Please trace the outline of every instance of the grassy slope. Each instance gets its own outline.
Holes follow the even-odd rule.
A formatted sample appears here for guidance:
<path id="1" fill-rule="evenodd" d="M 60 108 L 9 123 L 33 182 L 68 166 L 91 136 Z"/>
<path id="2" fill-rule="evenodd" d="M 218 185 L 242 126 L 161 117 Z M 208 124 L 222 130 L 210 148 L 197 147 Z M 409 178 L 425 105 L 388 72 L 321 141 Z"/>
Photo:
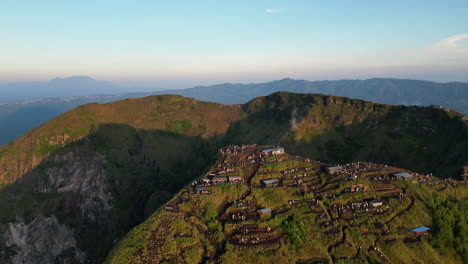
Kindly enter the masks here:
<path id="1" fill-rule="evenodd" d="M 265 97 L 259 97 L 243 106 L 249 117 L 236 122 L 229 129 L 226 137 L 228 142 L 237 144 L 250 143 L 279 145 L 284 146 L 290 153 L 325 161 L 343 163 L 362 160 L 384 163 L 407 168 L 424 173 L 433 173 L 441 177 L 455 177 L 460 174 L 462 166 L 468 163 L 468 126 L 461 121 L 459 117 L 438 109 L 428 108 L 383 105 L 341 97 L 327 97 L 319 95 L 305 95 L 285 93 L 278 93 Z M 292 120 L 296 120 L 296 128 L 292 129 Z"/>
<path id="2" fill-rule="evenodd" d="M 175 95 L 155 96 L 138 99 L 129 99 L 106 104 L 90 104 L 81 106 L 55 118 L 43 125 L 28 132 L 16 140 L 0 148 L 0 183 L 12 183 L 20 176 L 33 168 L 54 151 L 72 142 L 88 135 L 92 129 L 96 129 L 101 124 L 124 124 L 138 129 L 149 130 L 171 130 L 176 133 L 192 136 L 198 135 L 208 137 L 223 133 L 231 122 L 240 118 L 240 109 L 233 106 L 224 106 L 219 104 L 195 101 L 196 100 Z M 175 120 L 191 124 L 186 128 L 179 129 L 177 124 L 170 124 Z"/>
<path id="3" fill-rule="evenodd" d="M 449 246 L 438 248 L 436 238 L 438 230 L 433 228 L 434 234 L 415 241 L 409 230 L 417 226 L 430 225 L 434 222 L 431 197 L 436 197 L 440 200 L 455 199 L 462 207 L 467 205 L 466 195 L 468 191 L 466 185 L 455 188 L 449 185 L 444 191 L 436 191 L 440 186 L 430 186 L 424 183 L 394 182 L 387 184 L 369 180 L 370 176 L 389 173 L 382 171 L 360 175 L 358 181 L 341 183 L 332 193 L 339 193 L 351 185 L 361 183 L 369 186 L 371 190 L 361 193 L 341 193 L 333 200 L 322 197 L 318 208 L 310 207 L 305 204 L 296 206 L 288 206 L 287 201 L 291 199 L 311 199 L 313 195 L 296 196 L 294 193 L 301 188 L 282 187 L 263 189 L 256 187 L 260 179 L 273 176 L 257 174 L 252 181 L 254 188 L 246 199 L 254 202 L 256 208 L 267 207 L 274 209 L 291 208 L 287 213 L 236 224 L 221 222 L 219 214 L 222 210 L 224 204 L 239 198 L 246 190 L 246 186 L 224 185 L 209 187 L 213 194 L 209 195 L 197 195 L 182 191 L 168 203 L 172 205 L 177 204 L 180 210 L 172 213 L 162 209 L 157 211 L 141 225 L 133 229 L 114 249 L 107 258 L 106 263 L 199 263 L 205 261 L 218 263 L 291 263 L 320 261 L 342 263 L 366 263 L 374 260 L 379 262 L 396 263 L 462 263 L 462 258 Z M 365 213 L 359 214 L 356 220 L 338 219 L 338 215 L 327 209 L 327 204 L 341 204 L 366 199 L 383 197 L 383 194 L 375 190 L 384 186 L 397 188 L 397 192 L 405 193 L 404 199 L 388 199 L 390 207 L 384 206 L 385 214 L 368 217 Z M 229 239 L 231 233 L 238 225 L 257 224 L 261 227 L 270 226 L 283 233 L 283 240 L 273 244 L 247 247 L 234 245 Z M 334 185 L 328 182 L 329 176 L 320 173 L 320 168 L 314 163 L 299 161 L 262 165 L 258 171 L 269 169 L 283 170 L 292 168 L 313 167 L 316 174 L 315 178 L 320 178 L 323 187 Z M 287 233 L 284 224 L 293 214 L 306 231 L 299 235 L 299 242 L 290 242 L 287 238 L 292 235 Z M 325 214 L 327 220 L 340 231 L 336 233 L 330 233 L 330 229 L 319 224 L 325 221 L 317 218 L 318 214 Z M 381 251 L 385 259 L 380 259 L 374 252 L 366 250 L 375 244 Z M 384 228 L 390 229 L 389 235 L 381 233 Z M 231 205 L 227 211 L 238 209 Z M 356 246 L 361 246 L 363 250 L 357 251 Z M 382 223 L 381 228 L 373 223 Z M 295 248 L 295 243 L 301 245 Z"/>

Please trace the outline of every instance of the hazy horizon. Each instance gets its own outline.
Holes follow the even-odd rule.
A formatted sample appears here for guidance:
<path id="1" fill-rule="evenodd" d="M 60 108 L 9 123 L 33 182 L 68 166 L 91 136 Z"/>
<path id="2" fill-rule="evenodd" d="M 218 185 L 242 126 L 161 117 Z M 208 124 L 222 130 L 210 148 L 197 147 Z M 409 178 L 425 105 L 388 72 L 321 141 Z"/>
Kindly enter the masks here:
<path id="1" fill-rule="evenodd" d="M 320 79 L 293 78 L 289 76 L 285 76 L 272 79 L 261 78 L 249 79 L 216 80 L 210 79 L 186 79 L 164 80 L 108 80 L 98 79 L 91 76 L 83 76 L 76 75 L 72 76 L 58 77 L 44 80 L 40 79 L 9 81 L 0 81 L 0 91 L 4 88 L 8 87 L 11 85 L 34 83 L 47 83 L 55 79 L 70 79 L 76 77 L 84 77 L 93 79 L 94 81 L 103 82 L 107 82 L 117 87 L 114 88 L 120 88 L 125 89 L 124 92 L 153 92 L 175 89 L 187 89 L 199 86 L 209 86 L 223 84 L 227 83 L 238 84 L 267 83 L 284 79 L 303 80 L 312 82 L 319 81 L 330 81 L 353 80 L 385 79 L 396 79 L 407 80 L 426 81 L 440 83 L 445 83 L 458 82 L 467 83 L 468 81 L 461 81 L 453 80 L 441 81 L 426 79 L 399 78 L 393 77 L 385 77 L 377 76 L 366 78 L 352 78 Z M 116 94 L 123 91 L 115 90 Z"/>
<path id="2" fill-rule="evenodd" d="M 465 1 L 454 0 L 446 1 L 352 1 L 262 1 L 239 1 L 223 3 L 216 1 L 179 1 L 175 3 L 160 1 L 133 3 L 83 1 L 72 3 L 57 1 L 25 1 L 9 3 L 0 10 L 0 48 L 4 53 L 0 62 L 0 82 L 11 82 L 41 80 L 78 75 L 141 87 L 158 86 L 161 90 L 229 82 L 262 82 L 285 78 L 316 80 L 363 79 L 379 77 L 426 80 L 440 82 L 457 81 L 468 82 L 468 9 Z"/>

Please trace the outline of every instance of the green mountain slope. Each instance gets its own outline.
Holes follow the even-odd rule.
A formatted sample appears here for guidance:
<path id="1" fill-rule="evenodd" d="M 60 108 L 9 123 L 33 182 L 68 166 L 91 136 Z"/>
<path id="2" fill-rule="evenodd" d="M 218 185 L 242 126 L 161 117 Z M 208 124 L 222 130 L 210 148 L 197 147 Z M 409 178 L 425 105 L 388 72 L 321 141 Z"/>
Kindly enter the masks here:
<path id="1" fill-rule="evenodd" d="M 168 96 L 157 96 L 138 99 L 128 99 L 107 104 L 90 104 L 81 106 L 62 115 L 28 132 L 16 140 L 0 148 L 0 183 L 11 183 L 37 165 L 42 160 L 53 152 L 70 143 L 89 135 L 91 131 L 98 129 L 101 124 L 123 124 L 137 129 L 148 130 L 161 130 L 191 136 L 198 136 L 207 137 L 223 133 L 232 121 L 240 119 L 241 111 L 237 106 L 223 106 L 218 104 L 203 102 L 175 95 Z"/>
<path id="2" fill-rule="evenodd" d="M 138 98 L 147 96 L 153 93 L 130 93 L 132 94 L 92 96 L 79 96 L 55 98 L 51 98 L 36 100 L 5 103 L 0 103 L 0 127 L 3 127 L 0 131 L 0 146 L 8 143 L 12 141 L 28 131 L 68 111 L 81 105 L 92 103 L 106 103 L 129 98 Z"/>
<path id="3" fill-rule="evenodd" d="M 191 186 L 183 190 L 142 224 L 131 231 L 110 254 L 105 263 L 342 263 L 462 263 L 468 259 L 468 252 L 465 247 L 468 231 L 465 219 L 468 188 L 455 182 L 448 183 L 434 177 L 418 175 L 406 180 L 392 179 L 392 174 L 404 170 L 380 164 L 362 163 L 347 164 L 342 171 L 335 174 L 328 173 L 322 164 L 311 160 L 285 154 L 265 157 L 256 145 L 242 146 L 232 146 L 221 151 L 218 160 L 206 174 L 205 178 L 195 183 L 199 187 Z M 215 183 L 215 179 L 235 174 L 242 175 L 243 183 Z M 430 226 L 429 236 L 419 236 L 410 230 L 420 226 Z M 262 185 L 264 179 L 279 179 L 279 186 Z M 197 188 L 204 189 L 197 194 Z"/>
<path id="4" fill-rule="evenodd" d="M 217 149 L 234 143 L 239 144 L 252 143 L 268 145 L 282 144 L 290 153 L 332 162 L 347 162 L 357 160 L 367 160 L 396 165 L 420 172 L 433 172 L 439 177 L 458 176 L 462 165 L 467 165 L 468 134 L 466 125 L 458 115 L 440 109 L 383 105 L 340 97 L 283 93 L 277 93 L 269 96 L 257 98 L 242 106 L 229 106 L 170 95 L 125 100 L 106 104 L 91 104 L 78 107 L 30 131 L 11 143 L 0 148 L 0 231 L 3 235 L 0 241 L 0 261 L 7 263 L 14 257 L 24 260 L 38 256 L 44 263 L 69 259 L 71 263 L 100 262 L 119 239 L 133 227 L 143 221 L 185 185 L 204 172 L 215 159 Z M 62 238 L 74 234 L 70 241 L 48 240 L 54 230 L 62 230 Z M 33 231 L 44 230 L 42 234 Z M 45 252 L 36 251 L 45 248 Z"/>
<path id="5" fill-rule="evenodd" d="M 258 97 L 243 106 L 248 117 L 231 125 L 226 136 L 230 143 L 242 144 L 246 143 L 282 145 L 292 154 L 333 162 L 344 162 L 365 160 L 395 165 L 424 173 L 432 173 L 441 177 L 454 177 L 460 174 L 462 166 L 468 163 L 468 130 L 466 124 L 455 114 L 428 107 L 409 107 L 384 105 L 346 98 L 308 94 L 306 95 L 279 92 L 266 97 Z"/>

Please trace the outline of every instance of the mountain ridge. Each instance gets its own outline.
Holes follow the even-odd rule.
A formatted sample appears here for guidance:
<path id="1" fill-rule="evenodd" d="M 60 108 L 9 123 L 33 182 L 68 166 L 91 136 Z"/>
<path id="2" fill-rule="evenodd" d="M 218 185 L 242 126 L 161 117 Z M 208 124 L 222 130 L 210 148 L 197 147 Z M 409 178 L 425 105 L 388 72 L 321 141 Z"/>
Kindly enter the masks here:
<path id="1" fill-rule="evenodd" d="M 277 91 L 286 91 L 300 93 L 318 93 L 342 96 L 387 104 L 402 105 L 440 105 L 457 111 L 464 114 L 468 114 L 468 83 L 437 83 L 424 81 L 377 78 L 364 80 L 315 81 L 297 80 L 287 78 L 267 83 L 252 83 L 248 84 L 234 83 L 221 84 L 210 86 L 198 86 L 193 88 L 150 92 L 132 93 L 123 93 L 119 95 L 114 95 L 79 97 L 72 97 L 53 99 L 35 100 L 12 103 L 0 103 L 0 126 L 5 127 L 0 132 L 0 145 L 3 145 L 31 129 L 64 112 L 82 104 L 95 102 L 102 103 L 130 98 L 159 94 L 177 94 L 202 100 L 227 104 L 238 104 L 245 103 L 257 96 L 264 96 Z M 444 92 L 445 87 L 449 88 Z"/>
<path id="2" fill-rule="evenodd" d="M 166 96 L 158 96 L 148 97 L 141 99 L 127 99 L 103 105 L 95 104 L 91 104 L 83 105 L 56 118 L 47 123 L 32 130 L 25 134 L 17 140 L 0 148 L 3 153 L 12 145 L 16 142 L 23 142 L 29 137 L 34 134 L 41 134 L 40 130 L 44 130 L 45 127 L 53 127 L 53 131 L 61 131 L 49 136 L 50 131 L 43 134 L 46 138 L 41 139 L 41 144 L 37 138 L 35 143 L 32 142 L 27 144 L 36 145 L 36 155 L 32 155 L 33 161 L 40 157 L 41 154 L 48 154 L 48 148 L 54 149 L 56 145 L 62 146 L 70 140 L 75 140 L 84 136 L 91 131 L 91 127 L 102 122 L 104 120 L 95 120 L 104 114 L 106 117 L 104 123 L 122 123 L 119 120 L 123 118 L 127 122 L 131 122 L 135 128 L 142 128 L 141 124 L 145 125 L 152 124 L 151 117 L 145 117 L 149 120 L 145 120 L 141 115 L 157 115 L 169 111 L 167 106 L 159 106 L 157 111 L 153 113 L 148 107 L 155 104 L 155 100 L 162 100 L 156 103 L 162 104 L 167 99 L 170 104 L 183 104 L 185 103 L 197 105 L 199 101 L 195 99 L 185 98 L 178 95 L 168 95 Z M 266 104 L 272 104 L 272 108 L 279 109 L 283 107 L 282 103 L 290 108 L 287 113 L 281 115 L 287 126 L 282 125 L 285 132 L 289 130 L 291 115 L 293 111 L 291 104 L 301 105 L 308 104 L 303 98 L 324 104 L 339 102 L 341 104 L 351 105 L 348 103 L 361 102 L 359 104 L 369 105 L 369 111 L 375 106 L 385 109 L 408 109 L 423 110 L 427 112 L 433 112 L 428 108 L 405 108 L 394 106 L 384 105 L 367 102 L 360 100 L 331 96 L 300 94 L 296 94 L 284 92 L 279 92 L 268 96 L 260 97 L 252 100 L 247 104 L 243 104 L 244 112 L 257 103 L 262 107 Z M 238 111 L 235 118 L 224 124 L 226 130 L 232 122 L 241 120 L 241 113 L 236 105 L 227 106 L 219 105 L 220 108 L 231 109 L 227 111 Z M 133 105 L 128 113 L 114 112 L 119 110 L 108 108 L 111 106 L 120 109 L 126 109 Z M 146 128 L 166 128 L 167 124 L 160 124 L 155 127 L 152 125 Z M 146 106 L 135 105 L 137 101 L 145 102 Z M 185 118 L 188 118 L 190 109 L 186 109 Z M 2 165 L 1 160 L 6 154 L 0 155 L 0 166 Z M 304 107 L 306 112 L 313 104 Z M 217 106 L 215 103 L 203 103 L 209 105 Z M 352 122 L 353 116 L 349 116 L 350 120 L 346 122 Z M 103 112 L 100 108 L 105 109 L 110 109 Z M 5 177 L 5 172 L 0 177 L 1 178 Z M 4 171 L 10 170 L 3 167 Z M 280 114 L 285 111 L 279 110 Z M 57 125 L 50 125 L 53 123 L 57 123 Z M 337 112 L 331 115 L 337 115 Z M 335 124 L 341 126 L 344 124 Z M 281 101 L 274 103 L 276 100 Z M 179 108 L 184 106 L 178 105 Z"/>
<path id="3" fill-rule="evenodd" d="M 317 81 L 297 80 L 287 78 L 279 80 L 265 83 L 240 84 L 234 83 L 222 84 L 210 86 L 201 86 L 178 91 L 181 95 L 194 97 L 198 99 L 221 102 L 227 104 L 236 102 L 239 103 L 245 103 L 244 98 L 252 98 L 269 94 L 273 92 L 284 91 L 300 93 L 317 93 L 348 97 L 381 103 L 399 105 L 440 105 L 457 110 L 463 113 L 468 113 L 465 106 L 468 95 L 468 84 L 460 82 L 439 83 L 426 81 L 386 78 L 375 78 L 363 80 L 351 80 Z M 197 94 L 204 90 L 207 92 L 215 92 L 215 88 L 218 89 L 228 88 L 227 91 L 238 90 L 235 94 L 238 98 L 222 98 L 218 95 L 214 94 Z M 454 105 L 449 105 L 439 100 L 441 99 L 442 91 L 447 92 L 448 89 L 452 99 L 456 98 L 463 101 Z M 169 90 L 164 92 L 177 93 L 177 90 Z M 387 98 L 382 96 L 392 96 L 395 98 Z"/>

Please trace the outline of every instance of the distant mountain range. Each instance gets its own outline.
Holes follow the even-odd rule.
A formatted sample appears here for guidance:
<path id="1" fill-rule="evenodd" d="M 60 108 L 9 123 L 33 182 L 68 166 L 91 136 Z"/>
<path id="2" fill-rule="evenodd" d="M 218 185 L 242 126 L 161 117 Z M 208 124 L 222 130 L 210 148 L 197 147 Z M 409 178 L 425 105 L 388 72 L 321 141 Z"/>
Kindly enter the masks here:
<path id="1" fill-rule="evenodd" d="M 364 80 L 312 81 L 285 79 L 264 83 L 240 84 L 227 83 L 208 86 L 199 86 L 187 89 L 169 90 L 151 92 L 127 93 L 130 89 L 120 87 L 108 82 L 96 81 L 90 77 L 79 77 L 61 78 L 55 79 L 48 82 L 21 83 L 6 85 L 0 85 L 0 101 L 29 100 L 18 102 L 0 103 L 0 146 L 7 143 L 29 130 L 79 105 L 93 102 L 101 103 L 160 94 L 177 94 L 202 100 L 226 104 L 243 104 L 256 97 L 266 95 L 280 91 L 285 91 L 299 93 L 316 93 L 343 96 L 380 103 L 396 105 L 440 105 L 457 111 L 464 114 L 468 114 L 468 83 L 453 82 L 449 83 L 438 83 L 425 81 L 379 78 Z M 39 99 L 36 98 L 56 97 L 55 98 Z M 21 91 L 20 96 L 17 91 Z"/>
<path id="2" fill-rule="evenodd" d="M 436 105 L 440 105 L 463 113 L 468 114 L 468 83 L 453 82 L 449 83 L 438 83 L 426 81 L 379 78 L 364 80 L 311 81 L 301 80 L 295 80 L 287 78 L 281 80 L 265 83 L 243 84 L 234 84 L 228 83 L 209 86 L 201 86 L 188 89 L 163 91 L 162 93 L 172 93 L 207 101 L 211 101 L 226 104 L 235 104 L 244 103 L 256 97 L 270 94 L 275 92 L 282 91 L 301 93 L 317 93 L 321 94 L 342 96 L 370 101 L 379 103 L 397 105 L 416 105 L 421 106 Z"/>

